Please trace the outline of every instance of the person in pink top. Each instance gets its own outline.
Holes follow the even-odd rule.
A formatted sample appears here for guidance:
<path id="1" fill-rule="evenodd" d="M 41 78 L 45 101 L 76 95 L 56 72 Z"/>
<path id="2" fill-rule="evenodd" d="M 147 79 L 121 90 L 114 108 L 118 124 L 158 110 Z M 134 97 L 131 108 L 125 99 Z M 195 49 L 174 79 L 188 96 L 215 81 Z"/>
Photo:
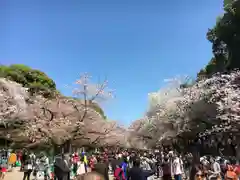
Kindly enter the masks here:
<path id="1" fill-rule="evenodd" d="M 74 153 L 72 160 L 73 164 L 73 171 L 76 176 L 77 173 L 78 166 L 79 158 L 79 157 L 77 153 Z"/>

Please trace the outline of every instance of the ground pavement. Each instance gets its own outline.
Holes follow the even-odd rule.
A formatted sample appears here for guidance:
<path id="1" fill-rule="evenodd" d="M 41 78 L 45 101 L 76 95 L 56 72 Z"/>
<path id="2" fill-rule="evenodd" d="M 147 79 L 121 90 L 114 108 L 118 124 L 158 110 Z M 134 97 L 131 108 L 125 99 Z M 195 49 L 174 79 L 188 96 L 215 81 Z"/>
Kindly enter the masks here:
<path id="1" fill-rule="evenodd" d="M 20 172 L 20 171 L 16 169 L 12 172 L 7 172 L 5 179 L 6 180 L 22 180 L 23 178 L 23 172 Z"/>
<path id="2" fill-rule="evenodd" d="M 23 172 L 20 172 L 19 169 L 15 168 L 17 169 L 15 169 L 11 172 L 7 172 L 6 176 L 4 180 L 23 180 Z M 110 174 L 109 178 L 110 176 L 110 180 L 113 180 L 113 178 Z M 31 176 L 31 180 L 34 180 L 34 178 L 35 177 Z"/>
<path id="3" fill-rule="evenodd" d="M 8 172 L 6 175 L 6 176 L 4 180 L 22 180 L 23 178 L 23 172 L 20 172 L 19 169 L 14 169 L 13 172 Z M 114 180 L 113 179 L 112 175 L 108 176 L 110 177 L 110 180 Z M 158 180 L 160 179 L 154 178 L 150 178 L 148 179 Z M 34 180 L 34 178 L 32 175 L 31 180 Z"/>

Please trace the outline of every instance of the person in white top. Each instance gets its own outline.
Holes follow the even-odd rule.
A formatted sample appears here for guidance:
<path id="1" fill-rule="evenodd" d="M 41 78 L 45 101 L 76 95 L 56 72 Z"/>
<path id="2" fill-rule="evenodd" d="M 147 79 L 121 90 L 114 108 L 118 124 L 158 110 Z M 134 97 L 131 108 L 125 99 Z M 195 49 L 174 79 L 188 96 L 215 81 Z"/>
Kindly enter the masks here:
<path id="1" fill-rule="evenodd" d="M 221 168 L 219 163 L 218 162 L 219 158 L 218 157 L 215 161 L 212 157 L 210 160 L 212 166 L 212 170 L 213 171 L 209 170 L 209 175 L 210 173 L 209 179 L 216 178 L 220 176 L 221 172 Z"/>
<path id="2" fill-rule="evenodd" d="M 179 157 L 178 155 L 175 155 L 172 166 L 173 169 L 172 170 L 174 177 L 175 180 L 180 180 L 182 179 L 182 175 L 184 172 L 183 166 L 183 162 Z"/>
<path id="3" fill-rule="evenodd" d="M 151 170 L 149 163 L 147 162 L 147 158 L 145 157 L 140 158 L 142 159 L 141 162 L 141 168 L 144 170 Z"/>

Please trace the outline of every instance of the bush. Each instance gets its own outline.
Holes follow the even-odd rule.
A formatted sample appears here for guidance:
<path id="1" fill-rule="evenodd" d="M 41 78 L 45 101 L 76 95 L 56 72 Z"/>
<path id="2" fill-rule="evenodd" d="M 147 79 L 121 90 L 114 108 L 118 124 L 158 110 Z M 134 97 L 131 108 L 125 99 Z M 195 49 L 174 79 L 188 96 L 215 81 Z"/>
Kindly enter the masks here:
<path id="1" fill-rule="evenodd" d="M 35 93 L 39 93 L 43 94 L 44 97 L 50 97 L 55 93 L 52 93 L 56 91 L 56 86 L 55 82 L 44 73 L 38 70 L 33 69 L 27 66 L 20 64 L 13 64 L 15 65 L 5 66 L 1 65 L 0 68 L 0 77 L 6 78 L 8 79 L 16 82 L 23 85 L 25 87 L 29 88 L 29 92 L 32 94 Z"/>
<path id="2" fill-rule="evenodd" d="M 40 94 L 44 96 L 42 97 L 49 98 L 50 98 L 54 96 L 54 91 L 50 91 L 52 90 L 50 89 L 49 88 L 45 86 L 40 83 L 33 83 L 31 84 L 30 84 L 29 88 L 28 92 L 29 91 L 31 95 Z"/>
<path id="3" fill-rule="evenodd" d="M 15 64 L 8 66 L 0 65 L 0 77 L 6 78 L 12 81 L 14 81 L 18 83 L 23 85 L 24 87 L 29 88 L 29 92 L 31 95 L 40 94 L 44 97 L 47 98 L 52 98 L 56 95 L 62 94 L 56 90 L 56 85 L 54 81 L 45 74 L 45 73 L 38 70 L 33 69 L 25 65 L 19 64 Z M 104 115 L 104 111 L 100 108 L 98 104 L 92 102 L 90 106 L 104 118 L 106 119 L 106 116 Z"/>

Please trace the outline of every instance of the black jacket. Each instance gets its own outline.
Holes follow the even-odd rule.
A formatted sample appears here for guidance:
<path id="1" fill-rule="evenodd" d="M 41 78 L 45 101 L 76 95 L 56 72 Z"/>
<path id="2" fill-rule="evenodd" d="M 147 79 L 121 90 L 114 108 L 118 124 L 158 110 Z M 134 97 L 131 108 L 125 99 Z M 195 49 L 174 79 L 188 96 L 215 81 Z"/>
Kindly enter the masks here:
<path id="1" fill-rule="evenodd" d="M 66 180 L 68 179 L 68 177 L 70 170 L 70 165 L 67 165 L 63 158 L 59 156 L 55 158 L 54 168 L 54 172 L 56 176 L 56 177 L 60 178 L 64 178 L 62 179 Z"/>
<path id="2" fill-rule="evenodd" d="M 139 167 L 134 167 L 130 169 L 129 172 L 128 176 L 128 180 L 147 180 L 148 177 L 154 175 L 155 172 L 153 171 L 149 171 L 143 170 Z"/>

